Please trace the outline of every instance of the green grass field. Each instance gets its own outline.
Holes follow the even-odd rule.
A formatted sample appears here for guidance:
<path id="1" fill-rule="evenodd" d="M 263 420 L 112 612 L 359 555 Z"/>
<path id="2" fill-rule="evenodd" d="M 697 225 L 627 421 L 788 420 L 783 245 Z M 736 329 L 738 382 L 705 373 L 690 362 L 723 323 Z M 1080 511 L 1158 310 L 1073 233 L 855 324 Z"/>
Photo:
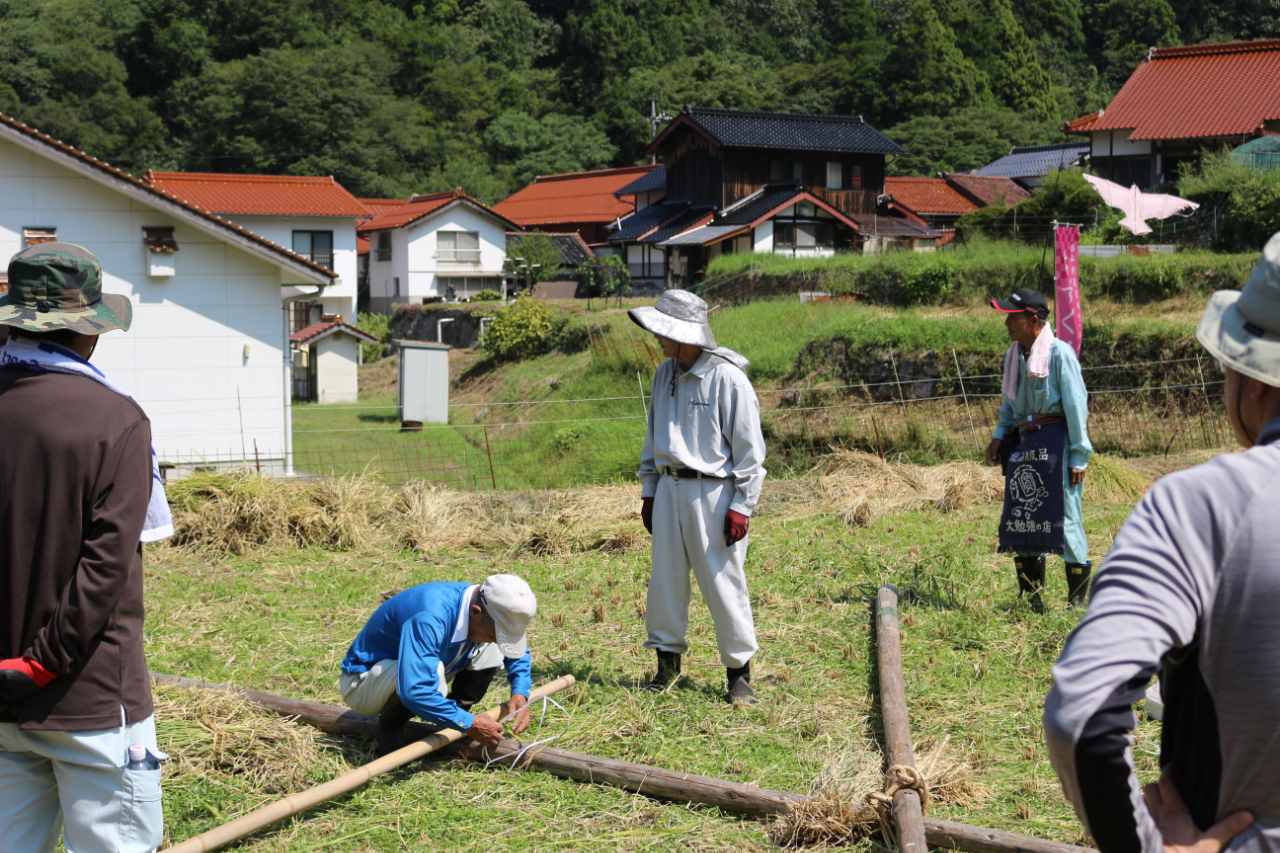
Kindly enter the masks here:
<path id="1" fill-rule="evenodd" d="M 648 541 L 633 510 L 613 520 L 641 544 L 619 553 L 587 549 L 538 555 L 534 545 L 413 551 L 263 551 L 221 560 L 161 546 L 147 551 L 147 652 L 151 669 L 337 704 L 337 667 L 349 643 L 385 592 L 432 580 L 478 580 L 497 570 L 526 576 L 542 602 L 530 636 L 537 679 L 574 673 L 572 726 L 553 714 L 543 734 L 561 734 L 555 746 L 786 790 L 807 791 L 824 768 L 842 768 L 880 743 L 870 598 L 879 583 L 894 582 L 901 590 L 907 696 L 918 754 L 949 739 L 945 758 L 971 766 L 963 806 L 935 806 L 932 815 L 1074 843 L 1085 840 L 1047 762 L 1039 718 L 1052 664 L 1077 616 L 1065 609 L 1060 563 L 1050 563 L 1052 612 L 1041 617 L 1013 604 L 1016 587 L 1009 558 L 994 554 L 995 503 L 946 514 L 931 510 L 882 515 L 864 529 L 841 525 L 813 480 L 770 480 L 753 526 L 748 570 L 761 648 L 753 668 L 762 703 L 740 710 L 721 704 L 723 678 L 707 611 L 695 595 L 685 680 L 664 696 L 649 696 L 636 690 L 654 664 L 642 647 Z M 486 770 L 445 758 L 396 772 L 236 846 L 275 851 L 381 851 L 753 850 L 770 848 L 764 821 L 531 773 Z M 168 838 L 176 842 L 371 759 L 367 741 L 320 734 L 240 709 L 229 717 L 187 690 L 159 689 L 159 744 L 173 754 L 164 796 Z M 1085 509 L 1095 561 L 1103 554 L 1131 506 L 1093 501 Z M 1139 741 L 1158 741 L 1158 723 L 1143 722 Z M 1136 757 L 1145 776 L 1155 771 L 1154 759 L 1139 750 Z M 531 505 L 555 498 L 530 494 Z"/>

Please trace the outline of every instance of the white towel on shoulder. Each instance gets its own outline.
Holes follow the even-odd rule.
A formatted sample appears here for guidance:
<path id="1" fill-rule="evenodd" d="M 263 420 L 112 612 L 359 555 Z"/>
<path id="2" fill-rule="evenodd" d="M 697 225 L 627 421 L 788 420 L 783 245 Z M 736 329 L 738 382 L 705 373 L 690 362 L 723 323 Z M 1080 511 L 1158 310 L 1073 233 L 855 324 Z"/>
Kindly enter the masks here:
<path id="1" fill-rule="evenodd" d="M 1049 324 L 1044 323 L 1027 357 L 1028 374 L 1040 378 L 1047 377 L 1054 335 Z M 1006 353 L 1002 385 L 1002 395 L 1011 400 L 1016 398 L 1019 386 L 1019 374 L 1018 367 L 1020 351 L 1020 345 L 1015 342 Z"/>
<path id="2" fill-rule="evenodd" d="M 122 396 L 132 398 L 95 367 L 69 350 L 51 343 L 11 335 L 7 343 L 0 351 L 0 366 L 20 368 L 38 372 L 55 372 L 83 376 L 99 383 Z M 154 542 L 173 536 L 174 531 L 170 509 L 159 472 L 157 457 L 153 447 L 151 453 L 153 484 L 141 541 Z"/>

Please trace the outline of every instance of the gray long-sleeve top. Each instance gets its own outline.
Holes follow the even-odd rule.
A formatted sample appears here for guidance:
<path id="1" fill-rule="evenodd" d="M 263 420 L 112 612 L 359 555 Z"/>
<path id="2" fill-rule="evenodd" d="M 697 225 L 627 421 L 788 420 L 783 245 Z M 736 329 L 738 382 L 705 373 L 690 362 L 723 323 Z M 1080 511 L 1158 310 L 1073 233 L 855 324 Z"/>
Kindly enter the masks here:
<path id="1" fill-rule="evenodd" d="M 645 441 L 638 473 L 644 498 L 655 496 L 661 472 L 668 468 L 689 468 L 709 476 L 734 480 L 736 493 L 729 509 L 750 517 L 758 501 L 765 476 L 765 449 L 760 420 L 758 399 L 744 371 L 727 360 L 710 352 L 704 352 L 687 372 L 672 358 L 658 367 L 654 380 Z"/>
<path id="2" fill-rule="evenodd" d="M 1228 845 L 1232 851 L 1280 853 L 1280 739 L 1277 735 L 1276 709 L 1280 707 L 1280 552 L 1280 420 L 1268 423 L 1255 447 L 1163 478 L 1145 495 L 1119 533 L 1095 581 L 1087 615 L 1071 635 L 1053 671 L 1054 683 L 1045 704 L 1044 723 L 1051 759 L 1066 794 L 1103 853 L 1160 853 L 1163 842 L 1142 798 L 1131 755 L 1132 703 L 1141 697 L 1152 674 L 1160 672 L 1164 706 L 1161 759 L 1202 831 L 1237 809 L 1251 809 L 1256 822 Z"/>

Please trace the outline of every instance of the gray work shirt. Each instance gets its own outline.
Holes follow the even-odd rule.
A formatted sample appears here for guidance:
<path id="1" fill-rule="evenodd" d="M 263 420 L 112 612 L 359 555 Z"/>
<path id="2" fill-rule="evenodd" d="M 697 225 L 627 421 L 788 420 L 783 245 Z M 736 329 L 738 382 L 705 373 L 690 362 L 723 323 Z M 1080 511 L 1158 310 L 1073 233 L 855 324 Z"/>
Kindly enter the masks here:
<path id="1" fill-rule="evenodd" d="M 1269 422 L 1253 448 L 1162 478 L 1139 503 L 1119 533 L 1095 581 L 1087 614 L 1070 636 L 1053 672 L 1055 682 L 1045 704 L 1044 723 L 1051 759 L 1066 794 L 1103 853 L 1161 853 L 1162 839 L 1145 805 L 1133 770 L 1129 730 L 1135 723 L 1130 704 L 1141 696 L 1152 674 L 1159 671 L 1164 701 L 1161 760 L 1202 830 L 1239 808 L 1253 811 L 1255 823 L 1229 843 L 1232 851 L 1280 852 L 1280 626 L 1280 420 Z"/>
<path id="2" fill-rule="evenodd" d="M 661 473 L 669 468 L 688 468 L 708 476 L 734 480 L 736 493 L 729 509 L 750 517 L 758 501 L 766 472 L 763 466 L 765 451 L 757 397 L 744 371 L 722 357 L 705 351 L 687 372 L 673 359 L 666 360 L 656 371 L 648 414 L 648 423 L 638 476 L 642 484 L 642 497 L 654 497 Z"/>

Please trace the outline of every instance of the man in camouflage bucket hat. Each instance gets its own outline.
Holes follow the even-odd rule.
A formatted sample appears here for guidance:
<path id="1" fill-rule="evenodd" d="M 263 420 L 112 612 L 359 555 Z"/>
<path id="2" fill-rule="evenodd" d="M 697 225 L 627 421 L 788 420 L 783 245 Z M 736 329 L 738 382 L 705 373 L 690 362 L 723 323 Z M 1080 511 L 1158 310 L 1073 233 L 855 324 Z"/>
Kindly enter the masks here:
<path id="1" fill-rule="evenodd" d="M 67 243 L 44 243 L 29 247 L 11 259 L 9 266 L 9 292 L 0 296 L 0 324 L 37 333 L 66 329 L 85 336 L 95 336 L 114 329 L 128 330 L 132 317 L 131 303 L 126 296 L 103 293 L 101 287 L 101 268 L 95 257 L 83 247 Z"/>
<path id="2" fill-rule="evenodd" d="M 143 648 L 143 575 L 141 542 L 162 538 L 168 519 L 155 527 L 150 504 L 155 486 L 150 424 L 140 407 L 89 363 L 100 333 L 129 327 L 132 307 L 126 297 L 101 293 L 101 267 L 89 251 L 63 242 L 28 247 L 9 262 L 9 292 L 0 296 L 0 324 L 10 327 L 11 337 L 0 353 L 0 508 L 0 588 L 8 593 L 0 602 L 0 823 L 5 851 L 52 852 L 63 828 L 68 851 L 154 851 L 163 839 L 160 776 L 151 691 Z"/>

